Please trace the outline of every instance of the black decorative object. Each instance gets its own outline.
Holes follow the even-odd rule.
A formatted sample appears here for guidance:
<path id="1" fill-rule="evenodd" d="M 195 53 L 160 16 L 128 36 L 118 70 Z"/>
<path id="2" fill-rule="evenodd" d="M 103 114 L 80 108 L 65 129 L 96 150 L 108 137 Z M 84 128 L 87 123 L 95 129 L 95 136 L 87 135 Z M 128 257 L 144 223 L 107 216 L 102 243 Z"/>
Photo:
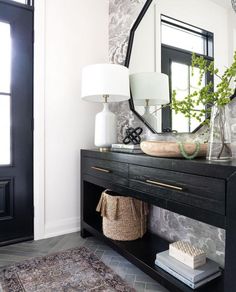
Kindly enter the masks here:
<path id="1" fill-rule="evenodd" d="M 126 131 L 126 135 L 124 139 L 123 138 L 123 143 L 126 144 L 128 144 L 132 142 L 135 145 L 140 144 L 141 140 L 141 137 L 140 136 L 143 131 L 144 130 L 140 127 L 135 128 L 129 127 Z"/>

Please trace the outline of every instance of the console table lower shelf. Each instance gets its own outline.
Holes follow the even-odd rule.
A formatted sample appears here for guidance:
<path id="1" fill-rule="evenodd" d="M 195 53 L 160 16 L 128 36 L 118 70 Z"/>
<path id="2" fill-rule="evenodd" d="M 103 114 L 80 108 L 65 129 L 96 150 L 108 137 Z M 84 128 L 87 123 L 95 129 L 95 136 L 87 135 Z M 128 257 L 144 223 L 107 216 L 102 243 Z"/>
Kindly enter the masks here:
<path id="1" fill-rule="evenodd" d="M 137 240 L 131 241 L 118 241 L 112 240 L 104 236 L 102 231 L 102 227 L 101 220 L 97 220 L 96 222 L 89 222 L 83 221 L 82 224 L 81 236 L 85 237 L 90 234 L 102 240 L 113 248 L 123 256 L 142 270 L 154 279 L 159 283 L 171 291 L 176 292 L 194 292 L 192 291 L 201 292 L 220 292 L 224 291 L 223 284 L 223 276 L 216 279 L 195 290 L 192 289 L 163 270 L 157 267 L 154 262 L 155 262 L 156 253 L 161 252 L 168 249 L 169 245 L 169 242 L 158 236 L 149 232 L 146 233 L 143 238 Z"/>
<path id="2" fill-rule="evenodd" d="M 81 235 L 85 237 L 88 234 L 95 236 L 104 241 L 158 282 L 172 292 L 236 292 L 236 287 L 236 228 L 236 198 L 235 194 L 236 184 L 236 161 L 224 164 L 210 163 L 205 160 L 197 160 L 193 161 L 178 159 L 155 158 L 144 155 L 135 155 L 123 153 L 101 152 L 94 150 L 81 150 Z M 127 242 L 113 241 L 103 235 L 102 228 L 102 219 L 96 210 L 101 194 L 105 189 L 109 189 L 122 196 L 127 196 L 141 200 L 147 203 L 214 226 L 225 229 L 225 267 L 224 274 L 199 288 L 194 290 L 160 268 L 155 266 L 156 254 L 168 249 L 169 242 L 154 234 L 148 233 L 141 239 Z"/>

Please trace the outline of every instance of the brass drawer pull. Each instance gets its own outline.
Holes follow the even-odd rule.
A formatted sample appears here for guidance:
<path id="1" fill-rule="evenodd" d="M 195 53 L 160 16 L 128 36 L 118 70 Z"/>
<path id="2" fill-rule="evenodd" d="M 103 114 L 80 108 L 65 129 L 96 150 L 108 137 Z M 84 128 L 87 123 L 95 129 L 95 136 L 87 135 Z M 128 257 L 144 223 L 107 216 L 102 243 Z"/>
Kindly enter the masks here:
<path id="1" fill-rule="evenodd" d="M 105 169 L 92 166 L 91 168 L 98 171 L 106 173 L 110 173 L 110 170 Z"/>
<path id="2" fill-rule="evenodd" d="M 150 180 L 146 180 L 146 182 L 152 184 L 160 186 L 166 187 L 177 190 L 182 191 L 183 191 L 183 188 L 181 187 L 171 185 L 155 181 Z"/>

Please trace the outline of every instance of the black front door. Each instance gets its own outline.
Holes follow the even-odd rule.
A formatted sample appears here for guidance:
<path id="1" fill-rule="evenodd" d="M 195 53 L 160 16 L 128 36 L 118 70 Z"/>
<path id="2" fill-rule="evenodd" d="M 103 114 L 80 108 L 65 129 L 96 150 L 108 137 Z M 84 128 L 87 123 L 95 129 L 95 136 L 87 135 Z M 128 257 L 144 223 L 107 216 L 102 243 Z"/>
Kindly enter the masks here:
<path id="1" fill-rule="evenodd" d="M 33 10 L 23 5 L 18 5 L 6 2 L 0 0 L 0 245 L 33 238 Z"/>

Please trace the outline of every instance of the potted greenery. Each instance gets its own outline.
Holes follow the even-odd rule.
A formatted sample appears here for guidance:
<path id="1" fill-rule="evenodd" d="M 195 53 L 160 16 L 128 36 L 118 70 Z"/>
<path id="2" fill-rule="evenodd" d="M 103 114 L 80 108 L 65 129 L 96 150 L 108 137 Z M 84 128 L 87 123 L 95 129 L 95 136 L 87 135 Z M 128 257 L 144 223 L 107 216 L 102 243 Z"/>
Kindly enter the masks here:
<path id="1" fill-rule="evenodd" d="M 203 76 L 208 73 L 218 78 L 219 82 L 215 87 L 212 81 L 208 83 L 203 87 L 188 95 L 181 101 L 177 100 L 175 91 L 173 91 L 171 106 L 176 113 L 181 113 L 188 118 L 195 118 L 200 121 L 201 121 L 203 117 L 207 117 L 211 116 L 210 127 L 210 134 L 208 144 L 208 151 L 207 158 L 210 160 L 226 160 L 231 159 L 232 155 L 230 144 L 230 126 L 228 122 L 228 104 L 231 100 L 232 95 L 236 93 L 236 53 L 235 51 L 233 62 L 231 66 L 225 70 L 225 72 L 221 75 L 218 70 L 214 66 L 214 61 L 210 62 L 201 57 L 199 57 L 193 54 L 192 59 L 192 74 L 194 74 L 194 68 L 198 67 L 200 71 L 200 77 L 198 83 L 199 87 L 202 84 Z M 195 109 L 202 104 L 205 108 L 199 111 Z M 208 123 L 210 119 L 206 118 L 205 123 Z"/>

